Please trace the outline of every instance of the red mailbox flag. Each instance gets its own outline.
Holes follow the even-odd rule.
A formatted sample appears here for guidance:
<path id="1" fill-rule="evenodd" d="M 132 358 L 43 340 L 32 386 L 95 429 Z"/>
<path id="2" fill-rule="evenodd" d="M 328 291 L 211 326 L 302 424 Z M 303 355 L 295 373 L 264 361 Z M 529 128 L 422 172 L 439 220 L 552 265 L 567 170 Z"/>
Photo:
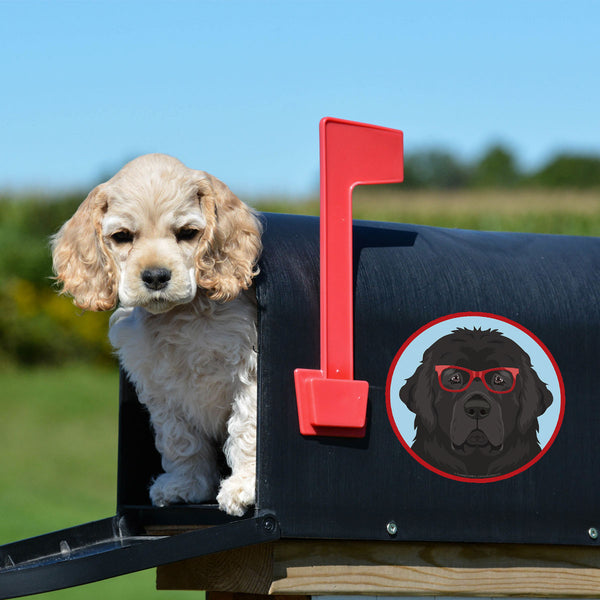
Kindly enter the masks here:
<path id="1" fill-rule="evenodd" d="M 320 123 L 320 200 L 321 360 L 321 370 L 295 369 L 295 380 L 300 429 L 303 435 L 323 435 L 343 437 L 363 437 L 365 433 L 368 381 L 354 381 L 353 341 L 352 191 L 356 185 L 400 182 L 403 178 L 403 135 L 401 131 L 325 117 Z"/>

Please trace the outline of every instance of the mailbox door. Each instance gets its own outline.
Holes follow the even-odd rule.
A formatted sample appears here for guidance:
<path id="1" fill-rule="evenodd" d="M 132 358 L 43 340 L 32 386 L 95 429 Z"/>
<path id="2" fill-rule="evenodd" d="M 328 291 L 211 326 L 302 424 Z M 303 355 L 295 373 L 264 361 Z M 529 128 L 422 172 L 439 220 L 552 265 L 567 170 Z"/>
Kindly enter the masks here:
<path id="1" fill-rule="evenodd" d="M 0 599 L 12 598 L 71 587 L 203 555 L 273 540 L 279 537 L 277 522 L 272 516 L 264 514 L 173 536 L 151 535 L 139 530 L 139 522 L 131 515 L 122 515 L 0 547 Z"/>

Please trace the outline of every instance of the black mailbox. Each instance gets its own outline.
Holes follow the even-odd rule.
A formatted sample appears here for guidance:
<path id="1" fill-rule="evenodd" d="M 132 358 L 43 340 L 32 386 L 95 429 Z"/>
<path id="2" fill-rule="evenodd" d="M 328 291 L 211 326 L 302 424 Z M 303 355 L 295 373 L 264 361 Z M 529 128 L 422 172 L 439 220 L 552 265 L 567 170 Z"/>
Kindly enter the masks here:
<path id="1" fill-rule="evenodd" d="M 261 271 L 256 282 L 259 336 L 257 506 L 242 518 L 229 517 L 212 505 L 152 507 L 148 495 L 149 482 L 161 471 L 146 413 L 124 375 L 121 380 L 118 493 L 116 517 L 0 548 L 0 597 L 5 598 L 78 584 L 196 556 L 281 538 L 447 542 L 512 543 L 592 546 L 598 543 L 592 532 L 600 525 L 600 494 L 596 472 L 599 420 L 597 371 L 600 358 L 600 239 L 594 238 L 453 230 L 421 226 L 356 221 L 348 230 L 354 250 L 349 254 L 352 279 L 354 380 L 368 383 L 368 397 L 335 395 L 324 417 L 307 417 L 315 431 L 303 432 L 294 373 L 297 369 L 318 371 L 322 356 L 319 218 L 265 214 Z M 364 419 L 356 423 L 345 414 L 366 399 Z M 165 532 L 200 526 L 212 526 L 171 536 Z"/>
<path id="2" fill-rule="evenodd" d="M 317 223 L 310 218 L 268 217 L 263 272 L 257 288 L 260 310 L 260 504 L 276 513 L 283 536 L 368 539 L 390 539 L 389 522 L 398 525 L 392 539 L 469 542 L 508 542 L 588 545 L 597 543 L 587 532 L 600 521 L 595 465 L 598 419 L 596 382 L 597 362 L 600 357 L 600 288 L 596 280 L 600 263 L 600 241 L 594 238 L 464 231 L 380 223 L 354 222 L 355 290 L 355 378 L 370 382 L 366 432 L 363 438 L 306 437 L 299 433 L 292 370 L 319 365 L 319 335 L 314 324 L 319 318 L 317 258 Z M 401 428 L 418 418 L 399 397 L 402 388 L 423 362 L 424 352 L 438 339 L 446 338 L 455 329 L 465 329 L 468 349 L 471 330 L 497 330 L 525 349 L 553 401 L 538 418 L 540 445 L 536 455 L 495 471 L 470 473 L 456 465 L 443 467 L 413 449 L 414 430 L 402 436 Z M 462 362 L 448 352 L 443 364 Z M 429 385 L 439 384 L 435 372 L 429 374 Z M 515 383 L 527 376 L 522 366 Z M 507 400 L 511 394 L 489 394 Z M 398 370 L 403 355 L 407 364 Z"/>

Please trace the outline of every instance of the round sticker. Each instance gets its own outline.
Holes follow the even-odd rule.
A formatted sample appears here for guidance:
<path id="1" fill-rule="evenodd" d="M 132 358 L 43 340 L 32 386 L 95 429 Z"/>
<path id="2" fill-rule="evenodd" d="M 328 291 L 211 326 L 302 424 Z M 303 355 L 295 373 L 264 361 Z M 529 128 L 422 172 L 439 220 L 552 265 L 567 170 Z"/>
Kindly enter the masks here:
<path id="1" fill-rule="evenodd" d="M 556 362 L 548 350 L 536 336 L 517 323 L 500 316 L 484 313 L 459 313 L 437 319 L 415 332 L 398 351 L 388 373 L 386 392 L 387 409 L 390 422 L 400 442 L 417 461 L 430 470 L 449 479 L 479 483 L 497 481 L 511 477 L 527 469 L 545 454 L 558 434 L 564 414 L 564 384 Z"/>

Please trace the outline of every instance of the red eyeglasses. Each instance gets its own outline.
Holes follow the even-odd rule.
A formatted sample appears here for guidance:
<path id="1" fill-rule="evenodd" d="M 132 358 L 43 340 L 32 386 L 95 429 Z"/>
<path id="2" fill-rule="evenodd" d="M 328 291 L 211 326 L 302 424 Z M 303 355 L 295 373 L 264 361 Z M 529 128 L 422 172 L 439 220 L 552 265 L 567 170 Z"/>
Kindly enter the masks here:
<path id="1" fill-rule="evenodd" d="M 461 392 L 467 389 L 476 378 L 480 379 L 484 385 L 490 392 L 499 394 L 508 393 L 514 389 L 516 382 L 516 377 L 519 372 L 519 368 L 507 367 L 497 367 L 481 371 L 476 371 L 463 367 L 448 365 L 436 365 L 435 370 L 438 376 L 439 384 L 442 389 L 451 392 Z"/>

